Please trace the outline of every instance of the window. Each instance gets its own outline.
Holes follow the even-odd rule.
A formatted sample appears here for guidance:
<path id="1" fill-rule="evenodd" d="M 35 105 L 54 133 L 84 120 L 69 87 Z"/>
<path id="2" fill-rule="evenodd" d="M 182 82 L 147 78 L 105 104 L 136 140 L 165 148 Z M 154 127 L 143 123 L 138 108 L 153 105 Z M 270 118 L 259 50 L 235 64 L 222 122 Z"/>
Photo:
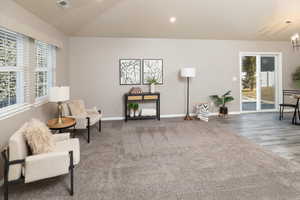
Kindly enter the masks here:
<path id="1" fill-rule="evenodd" d="M 55 76 L 54 76 L 56 61 L 56 47 L 48 44 L 5 29 L 0 27 L 0 120 L 29 109 L 33 105 L 40 105 L 48 101 L 48 89 L 54 84 Z"/>
<path id="2" fill-rule="evenodd" d="M 35 41 L 36 55 L 36 60 L 35 81 L 35 96 L 37 101 L 38 101 L 45 98 L 48 94 L 48 90 L 52 85 L 53 80 L 52 75 L 52 71 L 54 68 L 54 61 L 53 63 L 54 55 L 54 48 L 53 46 L 43 42 L 39 41 Z"/>
<path id="3" fill-rule="evenodd" d="M 23 36 L 0 28 L 0 110 L 2 111 L 17 105 L 24 103 L 24 83 L 23 78 L 24 74 L 23 57 L 23 44 L 24 40 Z"/>

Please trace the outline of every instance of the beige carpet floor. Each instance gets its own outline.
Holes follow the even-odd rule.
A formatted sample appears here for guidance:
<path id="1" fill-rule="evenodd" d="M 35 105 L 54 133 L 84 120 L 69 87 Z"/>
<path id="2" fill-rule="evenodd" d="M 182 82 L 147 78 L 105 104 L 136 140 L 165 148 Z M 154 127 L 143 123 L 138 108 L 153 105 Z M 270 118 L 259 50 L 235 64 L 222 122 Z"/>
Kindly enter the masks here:
<path id="1" fill-rule="evenodd" d="M 61 200 L 65 199 L 92 200 L 295 200 L 300 199 L 300 165 L 282 158 L 270 152 L 242 137 L 215 121 L 207 123 L 198 121 L 186 122 L 176 119 L 172 120 L 131 122 L 104 122 L 103 133 L 99 134 L 94 128 L 91 143 L 87 144 L 83 137 L 79 136 L 81 143 L 81 161 L 75 170 L 75 193 L 73 197 L 69 196 L 68 191 L 69 177 L 65 176 L 49 179 L 26 185 L 15 185 L 10 190 L 10 199 L 28 200 L 47 199 Z"/>

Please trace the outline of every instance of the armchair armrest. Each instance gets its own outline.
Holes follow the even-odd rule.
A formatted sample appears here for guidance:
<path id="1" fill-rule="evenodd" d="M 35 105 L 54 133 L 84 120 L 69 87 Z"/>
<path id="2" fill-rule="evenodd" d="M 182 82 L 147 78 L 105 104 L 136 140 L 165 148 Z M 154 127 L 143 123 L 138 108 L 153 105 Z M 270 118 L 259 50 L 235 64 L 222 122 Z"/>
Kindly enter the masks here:
<path id="1" fill-rule="evenodd" d="M 61 133 L 59 134 L 54 134 L 53 137 L 54 141 L 56 142 L 70 139 L 70 133 Z"/>
<path id="2" fill-rule="evenodd" d="M 25 162 L 25 183 L 27 183 L 47 178 L 58 176 L 63 174 L 67 174 L 69 171 L 70 161 L 70 157 L 69 152 L 65 151 L 67 152 L 54 152 L 36 155 L 26 157 Z"/>

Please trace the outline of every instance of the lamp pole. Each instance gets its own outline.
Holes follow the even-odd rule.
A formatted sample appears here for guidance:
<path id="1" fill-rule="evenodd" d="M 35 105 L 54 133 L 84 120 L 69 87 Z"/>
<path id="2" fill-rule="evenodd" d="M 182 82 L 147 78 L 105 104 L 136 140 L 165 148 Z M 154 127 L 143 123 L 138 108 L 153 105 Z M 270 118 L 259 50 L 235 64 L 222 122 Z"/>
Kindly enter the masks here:
<path id="1" fill-rule="evenodd" d="M 185 118 L 183 119 L 186 120 L 193 120 L 191 116 L 190 117 L 189 108 L 189 103 L 190 99 L 189 94 L 189 87 L 190 77 L 187 77 L 187 108 L 185 109 L 187 109 Z"/>

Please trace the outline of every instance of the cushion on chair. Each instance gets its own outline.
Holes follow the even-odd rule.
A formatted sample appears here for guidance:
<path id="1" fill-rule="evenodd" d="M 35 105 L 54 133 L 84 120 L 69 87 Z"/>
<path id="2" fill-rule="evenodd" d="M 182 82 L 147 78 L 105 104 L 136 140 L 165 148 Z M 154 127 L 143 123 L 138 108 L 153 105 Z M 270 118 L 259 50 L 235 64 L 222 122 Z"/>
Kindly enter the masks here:
<path id="1" fill-rule="evenodd" d="M 84 103 L 82 100 L 72 100 L 68 102 L 69 108 L 72 116 L 74 116 L 87 115 L 87 114 Z"/>
<path id="2" fill-rule="evenodd" d="M 74 166 L 75 165 L 77 165 L 79 163 L 80 159 L 80 147 L 79 140 L 78 138 L 74 138 L 72 139 L 64 140 L 56 142 L 54 150 L 54 152 L 66 152 L 73 151 Z"/>
<path id="3" fill-rule="evenodd" d="M 32 119 L 28 124 L 28 125 L 24 133 L 25 139 L 26 137 L 27 142 L 31 149 L 33 154 L 38 154 L 52 152 L 54 149 L 54 143 L 51 131 L 49 129 L 45 124 L 36 119 Z"/>
<path id="4" fill-rule="evenodd" d="M 26 157 L 25 166 L 26 166 L 24 172 L 25 170 L 24 176 L 25 174 L 25 183 L 27 183 L 31 182 L 61 175 L 66 174 L 69 172 L 70 160 L 69 153 L 67 152 L 50 152 L 52 153 L 48 153 L 30 156 Z"/>
<path id="5" fill-rule="evenodd" d="M 25 123 L 22 127 L 11 136 L 9 140 L 9 161 L 25 159 L 28 154 L 28 149 L 25 137 L 23 135 L 27 127 L 28 123 Z M 18 165 L 14 165 L 10 166 L 9 170 L 8 179 L 10 181 L 16 180 L 20 178 L 22 173 L 22 165 L 20 164 L 16 164 Z"/>

